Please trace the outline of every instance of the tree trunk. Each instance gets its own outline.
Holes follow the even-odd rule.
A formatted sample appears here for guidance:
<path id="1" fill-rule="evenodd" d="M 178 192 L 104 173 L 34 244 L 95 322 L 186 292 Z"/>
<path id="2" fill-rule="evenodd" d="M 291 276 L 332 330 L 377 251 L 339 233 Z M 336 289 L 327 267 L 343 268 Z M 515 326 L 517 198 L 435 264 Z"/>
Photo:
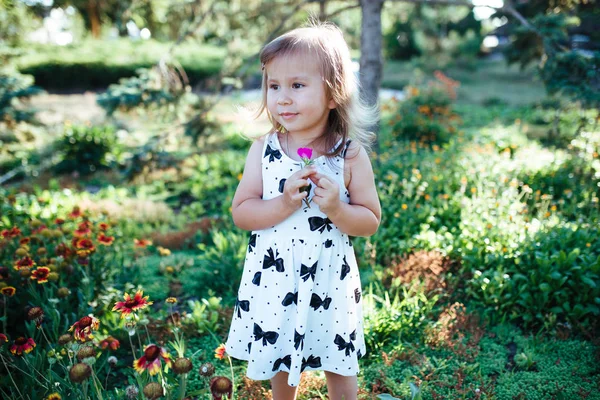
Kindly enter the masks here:
<path id="1" fill-rule="evenodd" d="M 327 0 L 319 0 L 319 20 L 321 21 L 325 21 L 327 18 L 326 8 L 326 4 Z"/>
<path id="2" fill-rule="evenodd" d="M 378 105 L 378 93 L 381 82 L 383 62 L 382 49 L 382 38 L 381 15 L 384 0 L 360 0 L 360 4 L 362 13 L 361 28 L 361 47 L 360 70 L 360 80 L 362 91 L 362 96 L 369 105 Z M 378 133 L 379 128 L 379 124 L 373 127 L 373 132 Z M 377 138 L 375 145 L 375 150 L 379 151 L 379 142 Z"/>
<path id="3" fill-rule="evenodd" d="M 97 0 L 88 0 L 87 5 L 87 10 L 91 31 L 93 37 L 97 39 L 100 38 L 101 30 L 101 23 L 99 15 L 99 6 Z"/>

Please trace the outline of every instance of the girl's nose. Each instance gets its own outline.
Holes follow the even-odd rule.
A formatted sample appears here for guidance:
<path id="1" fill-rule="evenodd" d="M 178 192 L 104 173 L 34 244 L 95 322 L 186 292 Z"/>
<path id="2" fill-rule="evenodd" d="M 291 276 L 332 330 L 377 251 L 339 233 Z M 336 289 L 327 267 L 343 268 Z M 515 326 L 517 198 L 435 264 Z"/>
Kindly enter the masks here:
<path id="1" fill-rule="evenodd" d="M 290 97 L 285 94 L 281 94 L 278 98 L 277 103 L 279 105 L 286 105 L 291 104 L 291 100 Z"/>

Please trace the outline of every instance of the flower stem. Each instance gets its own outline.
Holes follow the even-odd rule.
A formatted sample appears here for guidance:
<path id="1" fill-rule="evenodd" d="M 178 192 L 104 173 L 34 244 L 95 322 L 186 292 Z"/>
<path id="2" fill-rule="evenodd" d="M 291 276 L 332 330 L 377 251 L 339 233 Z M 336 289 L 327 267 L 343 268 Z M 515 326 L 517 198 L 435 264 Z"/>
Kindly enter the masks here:
<path id="1" fill-rule="evenodd" d="M 4 307 L 3 314 L 3 333 L 6 334 L 6 330 L 7 312 L 7 307 L 8 297 L 6 296 L 4 296 L 3 309 Z"/>
<path id="2" fill-rule="evenodd" d="M 14 380 L 6 362 L 3 356 L 0 353 L 0 358 L 1 358 L 4 365 L 9 375 L 10 379 L 15 387 L 15 388 L 17 391 L 17 392 L 21 398 L 24 398 Z"/>
<path id="3" fill-rule="evenodd" d="M 98 387 L 98 382 L 100 385 L 101 388 L 102 386 L 100 382 L 94 371 L 94 369 L 92 366 L 92 380 L 99 399 L 102 400 L 103 400 L 102 393 Z"/>
<path id="4" fill-rule="evenodd" d="M 228 358 L 230 366 L 231 371 L 232 383 L 232 399 L 236 398 L 235 397 L 235 383 L 233 369 L 231 358 L 228 354 Z"/>
<path id="5" fill-rule="evenodd" d="M 179 397 L 180 400 L 183 400 L 185 396 L 186 389 L 187 377 L 188 374 L 182 374 L 180 378 Z"/>

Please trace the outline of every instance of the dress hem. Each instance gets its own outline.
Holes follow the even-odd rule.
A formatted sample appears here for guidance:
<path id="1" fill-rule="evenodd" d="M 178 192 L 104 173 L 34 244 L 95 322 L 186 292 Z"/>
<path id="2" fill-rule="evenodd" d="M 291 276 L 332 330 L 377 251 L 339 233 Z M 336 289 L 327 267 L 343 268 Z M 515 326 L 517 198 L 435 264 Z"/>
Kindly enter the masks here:
<path id="1" fill-rule="evenodd" d="M 314 368 L 307 366 L 301 374 L 308 371 L 325 371 L 334 373 L 343 376 L 357 376 L 361 370 L 353 373 L 345 373 L 342 371 L 336 369 L 336 367 L 329 364 L 323 364 L 319 367 Z M 281 368 L 276 371 L 270 371 L 272 375 L 265 377 L 248 373 L 248 370 L 246 370 L 246 376 L 251 379 L 259 381 L 262 380 L 269 380 L 274 377 L 277 373 L 281 372 L 285 372 L 290 373 L 290 371 Z M 244 361 L 250 361 L 250 358 L 245 354 L 242 356 L 238 356 L 227 351 L 225 352 L 233 358 Z M 293 386 L 299 386 L 299 381 L 297 385 L 290 385 Z"/>

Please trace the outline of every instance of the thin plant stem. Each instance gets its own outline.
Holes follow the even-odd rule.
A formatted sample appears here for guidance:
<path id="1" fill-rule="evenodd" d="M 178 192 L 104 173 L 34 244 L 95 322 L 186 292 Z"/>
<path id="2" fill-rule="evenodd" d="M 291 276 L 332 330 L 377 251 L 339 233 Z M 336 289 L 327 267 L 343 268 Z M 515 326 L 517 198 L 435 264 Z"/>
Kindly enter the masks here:
<path id="1" fill-rule="evenodd" d="M 51 382 L 42 374 L 30 364 L 26 357 L 23 357 L 23 359 L 28 366 L 33 370 L 31 371 L 35 371 L 42 377 L 46 383 L 50 384 Z"/>
<path id="2" fill-rule="evenodd" d="M 132 354 L 135 359 L 135 351 L 132 339 L 131 338 L 131 334 L 130 336 L 128 332 L 128 336 L 132 351 Z"/>
<path id="3" fill-rule="evenodd" d="M 8 373 L 11 380 L 17 391 L 17 392 L 21 398 L 24 398 L 14 380 L 6 362 L 2 354 L 0 354 L 0 358 L 1 358 L 6 370 L 7 370 Z"/>
<path id="4" fill-rule="evenodd" d="M 232 399 L 234 398 L 235 394 L 235 383 L 233 369 L 231 358 L 228 354 L 228 360 L 230 365 L 232 380 Z"/>
<path id="5" fill-rule="evenodd" d="M 92 372 L 92 378 L 94 386 L 94 387 L 100 400 L 103 400 L 102 393 L 98 387 L 98 383 L 99 384 L 103 391 L 104 390 L 95 372 L 93 367 L 91 368 Z"/>
<path id="6" fill-rule="evenodd" d="M 3 309 L 4 307 L 3 314 L 3 333 L 6 334 L 6 330 L 7 312 L 7 307 L 8 297 L 6 296 L 4 296 Z"/>
<path id="7" fill-rule="evenodd" d="M 148 343 L 152 343 L 150 337 L 149 331 L 146 324 L 145 326 L 144 324 L 144 326 L 147 336 Z"/>
<path id="8" fill-rule="evenodd" d="M 136 330 L 136 334 L 140 348 L 141 356 L 145 355 L 144 354 L 144 350 L 140 337 L 139 332 L 138 334 Z"/>

